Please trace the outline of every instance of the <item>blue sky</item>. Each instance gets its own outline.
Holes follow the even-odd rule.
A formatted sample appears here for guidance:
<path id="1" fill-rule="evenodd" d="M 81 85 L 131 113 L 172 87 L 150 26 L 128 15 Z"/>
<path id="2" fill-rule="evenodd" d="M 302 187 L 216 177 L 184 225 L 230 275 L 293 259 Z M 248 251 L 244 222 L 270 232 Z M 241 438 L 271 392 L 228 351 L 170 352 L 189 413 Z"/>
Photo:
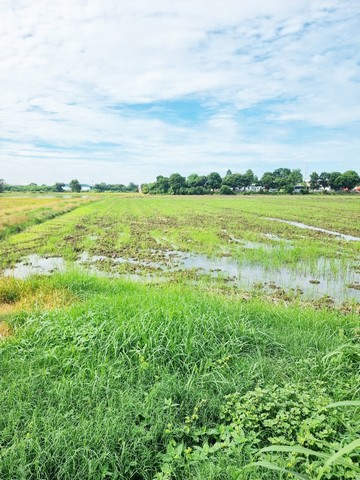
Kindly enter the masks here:
<path id="1" fill-rule="evenodd" d="M 0 177 L 11 183 L 51 183 L 78 178 L 83 184 L 102 181 L 120 183 L 151 181 L 158 175 L 218 172 L 223 175 L 227 169 L 241 173 L 251 167 L 257 175 L 279 167 L 301 168 L 303 172 L 360 169 L 360 9 L 358 0 L 268 0 L 207 2 L 203 0 L 64 0 L 17 0 L 0 4 Z"/>

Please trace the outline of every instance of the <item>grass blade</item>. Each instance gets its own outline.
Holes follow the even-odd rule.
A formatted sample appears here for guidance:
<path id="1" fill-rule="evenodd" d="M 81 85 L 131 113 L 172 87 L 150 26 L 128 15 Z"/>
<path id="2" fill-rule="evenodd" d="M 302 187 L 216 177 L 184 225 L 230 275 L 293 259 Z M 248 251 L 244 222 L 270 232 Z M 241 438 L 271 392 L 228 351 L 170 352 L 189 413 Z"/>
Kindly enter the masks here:
<path id="1" fill-rule="evenodd" d="M 311 479 L 307 476 L 302 475 L 297 473 L 278 466 L 277 465 L 267 461 L 263 460 L 264 461 L 260 461 L 249 464 L 246 468 L 249 468 L 254 466 L 258 466 L 272 470 L 279 471 L 283 473 L 291 474 L 292 475 L 296 478 L 300 479 L 301 480 L 309 480 Z"/>
<path id="2" fill-rule="evenodd" d="M 322 477 L 326 468 L 339 460 L 345 455 L 349 453 L 355 449 L 360 447 L 360 439 L 358 439 L 345 446 L 338 451 L 331 455 L 320 470 L 318 477 L 317 475 L 317 480 L 320 480 Z"/>

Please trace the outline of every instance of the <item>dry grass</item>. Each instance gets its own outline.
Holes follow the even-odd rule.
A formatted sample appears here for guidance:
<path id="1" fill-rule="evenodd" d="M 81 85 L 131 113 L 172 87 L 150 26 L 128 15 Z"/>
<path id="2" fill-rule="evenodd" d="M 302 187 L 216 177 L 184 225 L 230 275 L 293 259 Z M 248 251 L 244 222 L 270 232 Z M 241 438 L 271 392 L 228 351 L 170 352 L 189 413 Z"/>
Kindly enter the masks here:
<path id="1" fill-rule="evenodd" d="M 8 229 L 11 234 L 13 229 L 15 234 L 17 226 L 19 231 L 28 224 L 39 223 L 60 213 L 64 213 L 71 210 L 82 203 L 87 200 L 80 198 L 64 198 L 60 197 L 52 198 L 6 198 L 0 198 L 0 236 Z"/>
<path id="2" fill-rule="evenodd" d="M 0 341 L 11 335 L 11 330 L 9 326 L 6 322 L 0 322 Z"/>
<path id="3" fill-rule="evenodd" d="M 0 278 L 0 316 L 3 316 L 21 311 L 42 310 L 50 310 L 63 308 L 77 302 L 78 298 L 67 289 L 59 287 L 55 288 L 49 285 L 45 278 L 39 279 L 31 283 L 28 283 L 10 278 Z"/>

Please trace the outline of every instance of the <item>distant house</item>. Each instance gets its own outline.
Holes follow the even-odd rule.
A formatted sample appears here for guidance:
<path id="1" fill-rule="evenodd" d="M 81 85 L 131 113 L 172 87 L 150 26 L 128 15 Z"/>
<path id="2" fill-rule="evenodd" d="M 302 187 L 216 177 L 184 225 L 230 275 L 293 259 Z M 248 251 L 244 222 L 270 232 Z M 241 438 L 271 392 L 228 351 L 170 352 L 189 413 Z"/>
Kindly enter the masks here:
<path id="1" fill-rule="evenodd" d="M 83 192 L 87 192 L 92 190 L 92 186 L 91 186 L 87 184 L 81 184 L 81 191 Z M 71 189 L 69 184 L 65 184 L 63 188 L 63 191 L 67 192 L 71 192 Z"/>
<path id="2" fill-rule="evenodd" d="M 245 186 L 245 191 L 250 192 L 259 192 L 264 189 L 263 188 L 263 187 L 259 185 L 253 184 L 250 185 L 246 187 Z"/>
<path id="3" fill-rule="evenodd" d="M 307 188 L 302 185 L 295 185 L 294 188 L 293 193 L 298 194 L 296 193 L 301 193 L 302 189 L 303 190 Z"/>

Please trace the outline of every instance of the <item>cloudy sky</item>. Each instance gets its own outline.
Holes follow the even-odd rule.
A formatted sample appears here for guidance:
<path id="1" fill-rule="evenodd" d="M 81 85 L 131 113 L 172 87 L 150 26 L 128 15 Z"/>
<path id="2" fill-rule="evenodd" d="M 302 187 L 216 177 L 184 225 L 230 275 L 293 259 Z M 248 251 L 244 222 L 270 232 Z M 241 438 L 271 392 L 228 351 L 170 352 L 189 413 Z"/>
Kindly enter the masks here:
<path id="1" fill-rule="evenodd" d="M 0 0 L 0 177 L 11 183 L 52 183 L 77 178 L 83 183 L 99 182 L 120 183 L 151 181 L 158 175 L 218 172 L 223 175 L 228 168 L 240 173 L 251 167 L 257 175 L 279 167 L 301 168 L 303 172 L 360 169 L 360 0 L 74 0 Z"/>

